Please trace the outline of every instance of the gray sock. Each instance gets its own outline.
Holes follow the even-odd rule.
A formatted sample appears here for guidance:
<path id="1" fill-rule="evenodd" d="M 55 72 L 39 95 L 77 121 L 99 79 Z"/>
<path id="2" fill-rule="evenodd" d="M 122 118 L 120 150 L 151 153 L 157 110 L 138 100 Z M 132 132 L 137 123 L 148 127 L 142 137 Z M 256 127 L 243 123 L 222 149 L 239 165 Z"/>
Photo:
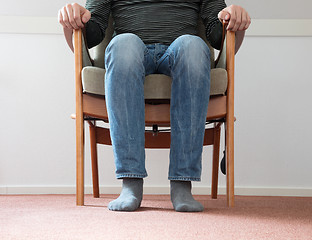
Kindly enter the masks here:
<path id="1" fill-rule="evenodd" d="M 120 196 L 115 200 L 110 202 L 108 206 L 109 210 L 116 211 L 134 211 L 139 208 L 142 200 L 143 192 L 143 179 L 141 178 L 124 178 L 123 181 L 122 190 Z"/>
<path id="2" fill-rule="evenodd" d="M 170 181 L 171 193 L 171 199 L 174 209 L 179 212 L 200 212 L 204 210 L 204 209 L 203 205 L 195 200 L 192 195 L 191 190 L 191 182 L 189 181 L 178 181 L 172 180 Z"/>

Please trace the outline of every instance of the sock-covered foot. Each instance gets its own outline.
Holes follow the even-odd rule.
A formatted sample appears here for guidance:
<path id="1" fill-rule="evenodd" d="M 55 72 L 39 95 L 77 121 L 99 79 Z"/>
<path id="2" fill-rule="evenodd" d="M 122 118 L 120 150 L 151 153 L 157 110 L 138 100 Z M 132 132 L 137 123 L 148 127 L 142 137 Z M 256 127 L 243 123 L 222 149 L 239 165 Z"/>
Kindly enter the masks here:
<path id="1" fill-rule="evenodd" d="M 171 199 L 174 209 L 179 212 L 200 212 L 204 210 L 204 209 L 203 205 L 195 200 L 192 195 L 191 190 L 191 182 L 189 181 L 176 181 L 172 180 L 170 181 L 171 193 Z"/>
<path id="2" fill-rule="evenodd" d="M 134 211 L 139 208 L 142 200 L 143 190 L 143 179 L 139 178 L 124 178 L 123 181 L 122 190 L 120 196 L 115 200 L 110 202 L 108 205 L 109 210 L 116 211 Z"/>

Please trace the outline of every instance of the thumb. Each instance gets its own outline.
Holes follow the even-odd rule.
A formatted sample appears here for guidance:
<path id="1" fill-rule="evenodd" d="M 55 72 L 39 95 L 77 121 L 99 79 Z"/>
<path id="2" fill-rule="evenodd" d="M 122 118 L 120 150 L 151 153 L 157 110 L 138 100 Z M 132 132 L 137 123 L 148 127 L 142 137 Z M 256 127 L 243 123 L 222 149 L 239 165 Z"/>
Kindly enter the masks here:
<path id="1" fill-rule="evenodd" d="M 226 20 L 227 12 L 223 10 L 219 12 L 218 17 L 219 18 L 221 22 L 225 20 Z"/>
<path id="2" fill-rule="evenodd" d="M 224 10 L 223 10 L 219 12 L 218 17 L 220 20 L 221 21 L 229 21 L 231 16 L 230 13 Z"/>
<path id="3" fill-rule="evenodd" d="M 230 21 L 230 14 L 229 13 L 225 13 L 227 14 L 225 15 L 224 20 L 228 21 L 229 19 Z"/>

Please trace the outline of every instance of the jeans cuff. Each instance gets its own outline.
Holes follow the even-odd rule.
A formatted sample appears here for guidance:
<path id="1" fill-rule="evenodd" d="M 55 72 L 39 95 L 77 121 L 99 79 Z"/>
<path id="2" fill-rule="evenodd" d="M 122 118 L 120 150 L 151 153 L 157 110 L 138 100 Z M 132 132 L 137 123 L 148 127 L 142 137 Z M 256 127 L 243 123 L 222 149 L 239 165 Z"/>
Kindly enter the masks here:
<path id="1" fill-rule="evenodd" d="M 128 174 L 116 174 L 116 178 L 118 179 L 127 178 L 143 178 L 147 177 L 147 174 L 132 174 L 126 173 Z"/>
<path id="2" fill-rule="evenodd" d="M 187 177 L 183 177 L 179 176 L 177 177 L 173 177 L 169 176 L 168 178 L 169 180 L 184 181 L 201 181 L 201 178 Z"/>

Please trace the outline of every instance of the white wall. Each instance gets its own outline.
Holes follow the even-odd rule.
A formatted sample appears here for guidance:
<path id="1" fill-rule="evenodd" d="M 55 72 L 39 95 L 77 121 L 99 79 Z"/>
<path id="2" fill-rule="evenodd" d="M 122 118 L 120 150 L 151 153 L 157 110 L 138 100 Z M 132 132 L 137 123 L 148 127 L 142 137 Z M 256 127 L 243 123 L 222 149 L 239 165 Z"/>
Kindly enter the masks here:
<path id="1" fill-rule="evenodd" d="M 312 6 L 312 1 L 308 0 L 295 0 L 297 1 L 289 0 L 260 0 L 262 1 L 256 0 L 226 0 L 226 3 L 229 5 L 233 4 L 243 6 L 249 13 L 253 19 L 311 19 L 312 15 L 310 10 Z"/>
<path id="2" fill-rule="evenodd" d="M 0 104 L 1 119 L 0 126 L 0 193 L 74 193 L 75 177 L 75 124 L 69 115 L 75 111 L 74 102 L 74 79 L 73 56 L 66 46 L 56 19 L 50 18 L 55 16 L 58 8 L 67 1 L 29 1 L 15 1 L 5 2 L 5 8 L 1 8 L 0 15 L 4 19 L 9 19 L 2 16 L 34 16 L 38 24 L 35 29 L 25 30 L 28 18 L 14 17 L 14 21 L 1 21 L 4 25 L 0 26 L 0 43 L 2 47 L 0 63 L 0 81 L 1 85 Z M 276 195 L 291 195 L 312 196 L 312 186 L 311 175 L 312 165 L 311 156 L 312 128 L 310 123 L 312 103 L 309 91 L 312 86 L 310 71 L 312 47 L 312 36 L 307 27 L 311 20 L 301 22 L 302 33 L 296 36 L 291 28 L 283 33 L 261 20 L 254 20 L 254 25 L 268 30 L 269 34 L 265 34 L 252 26 L 242 48 L 236 58 L 235 112 L 237 119 L 235 133 L 235 180 L 236 194 Z M 167 192 L 168 150 L 146 150 L 148 176 L 145 182 L 146 192 Z M 108 146 L 99 146 L 100 182 L 104 192 L 117 192 L 121 182 L 115 180 L 112 149 Z M 194 192 L 207 194 L 211 176 L 211 147 L 206 147 L 203 154 L 203 180 L 195 185 Z M 86 186 L 91 184 L 88 140 L 86 138 Z M 252 13 L 259 2 L 245 3 Z M 221 192 L 224 192 L 225 180 L 224 176 L 220 175 Z M 263 8 L 261 17 L 272 18 Z M 302 12 L 306 11 L 304 5 L 300 5 Z M 289 18 L 301 18 L 298 14 Z M 45 34 L 39 29 L 46 29 Z M 303 3 L 311 4 L 309 0 Z M 288 13 L 292 12 L 289 6 Z"/>

